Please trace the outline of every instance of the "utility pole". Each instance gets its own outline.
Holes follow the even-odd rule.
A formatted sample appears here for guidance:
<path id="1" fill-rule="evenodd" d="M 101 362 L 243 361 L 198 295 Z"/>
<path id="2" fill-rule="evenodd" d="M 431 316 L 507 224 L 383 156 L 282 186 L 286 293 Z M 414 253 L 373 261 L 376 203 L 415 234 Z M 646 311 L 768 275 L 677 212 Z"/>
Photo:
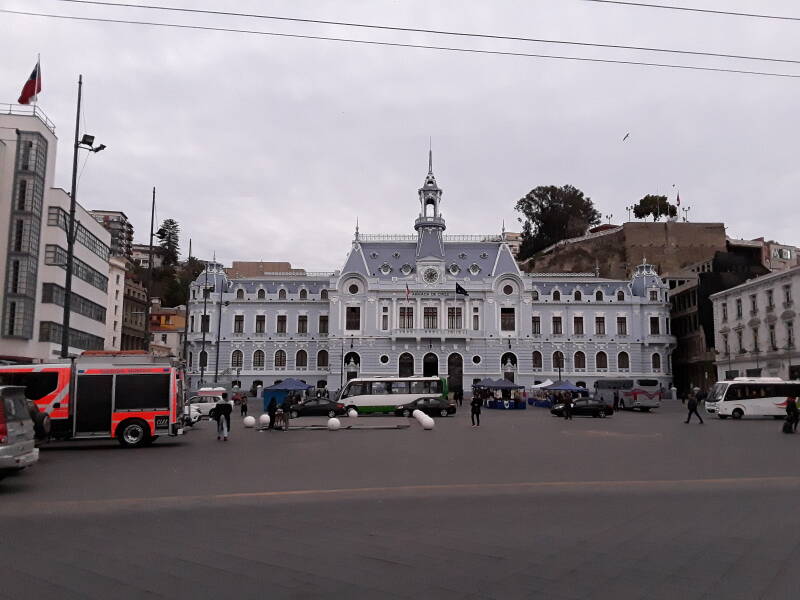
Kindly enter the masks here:
<path id="1" fill-rule="evenodd" d="M 79 75 L 75 131 L 74 135 L 73 158 L 69 220 L 67 230 L 67 257 L 65 281 L 65 293 L 62 323 L 61 358 L 69 358 L 69 340 L 72 284 L 74 253 L 77 179 L 79 138 L 82 90 L 82 74 Z"/>
<path id="2" fill-rule="evenodd" d="M 221 320 L 222 314 L 223 292 L 223 281 L 220 284 L 218 316 L 217 338 L 215 356 L 215 368 L 214 383 L 218 383 L 219 367 L 219 362 L 221 338 Z M 215 286 L 216 284 L 216 274 L 215 276 Z M 216 263 L 215 268 L 216 270 Z"/>
<path id="3" fill-rule="evenodd" d="M 148 275 L 147 292 L 146 296 L 147 300 L 147 304 L 145 308 L 145 350 L 150 351 L 151 335 L 150 314 L 152 299 L 152 295 L 151 291 L 153 279 L 153 245 L 155 208 L 156 194 L 156 188 L 153 186 L 152 197 L 150 230 L 148 260 Z"/>
<path id="4" fill-rule="evenodd" d="M 183 338 L 183 360 L 186 370 L 189 370 L 190 366 L 188 363 L 188 339 L 189 313 L 190 291 L 192 281 L 190 280 L 187 286 L 187 290 L 185 298 L 185 309 L 184 314 L 185 320 Z M 187 269 L 191 269 L 192 241 L 190 238 L 189 242 L 189 246 L 187 262 Z"/>
<path id="5" fill-rule="evenodd" d="M 202 335 L 200 361 L 200 369 L 201 373 L 200 378 L 201 385 L 205 386 L 204 375 L 207 364 L 206 340 L 207 326 L 207 302 L 209 294 L 208 289 L 208 264 L 206 261 L 205 268 L 205 276 L 203 292 L 203 314 L 201 320 L 201 329 Z"/>

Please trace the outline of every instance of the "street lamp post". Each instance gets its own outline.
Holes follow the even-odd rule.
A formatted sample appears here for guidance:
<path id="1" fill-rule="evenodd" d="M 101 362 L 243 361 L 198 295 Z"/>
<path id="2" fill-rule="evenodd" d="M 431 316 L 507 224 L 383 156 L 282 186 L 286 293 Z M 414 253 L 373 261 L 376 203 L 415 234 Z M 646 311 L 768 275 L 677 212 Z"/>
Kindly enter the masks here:
<path id="1" fill-rule="evenodd" d="M 681 209 L 683 213 L 684 214 L 683 219 L 684 222 L 688 222 L 689 219 L 688 218 L 689 210 L 690 212 L 691 208 L 690 206 Z"/>
<path id="2" fill-rule="evenodd" d="M 75 132 L 74 138 L 69 220 L 67 226 L 67 250 L 65 284 L 65 292 L 62 323 L 61 350 L 61 358 L 69 358 L 69 339 L 71 308 L 72 281 L 74 258 L 74 246 L 76 235 L 76 225 L 75 220 L 76 212 L 78 152 L 81 148 L 96 153 L 106 149 L 105 145 L 94 146 L 94 136 L 88 135 L 79 138 L 80 126 L 82 91 L 82 75 L 79 74 Z"/>

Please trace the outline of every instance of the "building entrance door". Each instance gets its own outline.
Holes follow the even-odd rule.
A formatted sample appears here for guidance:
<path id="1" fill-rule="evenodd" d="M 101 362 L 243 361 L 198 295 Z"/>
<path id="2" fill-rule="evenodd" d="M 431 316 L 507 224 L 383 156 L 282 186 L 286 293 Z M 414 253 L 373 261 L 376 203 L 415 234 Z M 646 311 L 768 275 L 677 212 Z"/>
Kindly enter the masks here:
<path id="1" fill-rule="evenodd" d="M 457 353 L 453 353 L 448 358 L 448 387 L 450 392 L 463 392 L 463 359 L 461 355 Z"/>
<path id="2" fill-rule="evenodd" d="M 423 362 L 423 376 L 426 377 L 438 376 L 438 358 L 434 353 L 429 353 L 424 356 Z"/>
<path id="3" fill-rule="evenodd" d="M 412 377 L 414 374 L 414 359 L 412 355 L 408 353 L 402 353 L 399 358 L 399 377 Z"/>

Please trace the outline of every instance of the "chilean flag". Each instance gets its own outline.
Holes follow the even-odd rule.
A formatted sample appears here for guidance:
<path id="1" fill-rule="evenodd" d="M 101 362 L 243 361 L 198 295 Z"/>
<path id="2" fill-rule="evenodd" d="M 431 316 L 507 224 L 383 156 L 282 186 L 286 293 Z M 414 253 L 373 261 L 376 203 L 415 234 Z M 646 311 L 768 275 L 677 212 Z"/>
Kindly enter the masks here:
<path id="1" fill-rule="evenodd" d="M 42 91 L 42 84 L 40 62 L 38 61 L 33 71 L 23 87 L 18 103 L 23 105 L 27 105 L 37 100 L 37 95 Z"/>

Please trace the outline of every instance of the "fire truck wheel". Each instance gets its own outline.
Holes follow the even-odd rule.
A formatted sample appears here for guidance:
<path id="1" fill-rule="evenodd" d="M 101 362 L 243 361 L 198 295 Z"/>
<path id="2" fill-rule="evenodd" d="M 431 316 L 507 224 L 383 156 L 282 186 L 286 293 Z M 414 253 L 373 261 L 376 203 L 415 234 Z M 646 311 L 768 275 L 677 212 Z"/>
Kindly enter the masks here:
<path id="1" fill-rule="evenodd" d="M 119 429 L 118 438 L 120 443 L 123 447 L 132 448 L 140 447 L 146 444 L 150 438 L 149 426 L 144 421 L 137 419 L 132 419 L 122 423 Z"/>

